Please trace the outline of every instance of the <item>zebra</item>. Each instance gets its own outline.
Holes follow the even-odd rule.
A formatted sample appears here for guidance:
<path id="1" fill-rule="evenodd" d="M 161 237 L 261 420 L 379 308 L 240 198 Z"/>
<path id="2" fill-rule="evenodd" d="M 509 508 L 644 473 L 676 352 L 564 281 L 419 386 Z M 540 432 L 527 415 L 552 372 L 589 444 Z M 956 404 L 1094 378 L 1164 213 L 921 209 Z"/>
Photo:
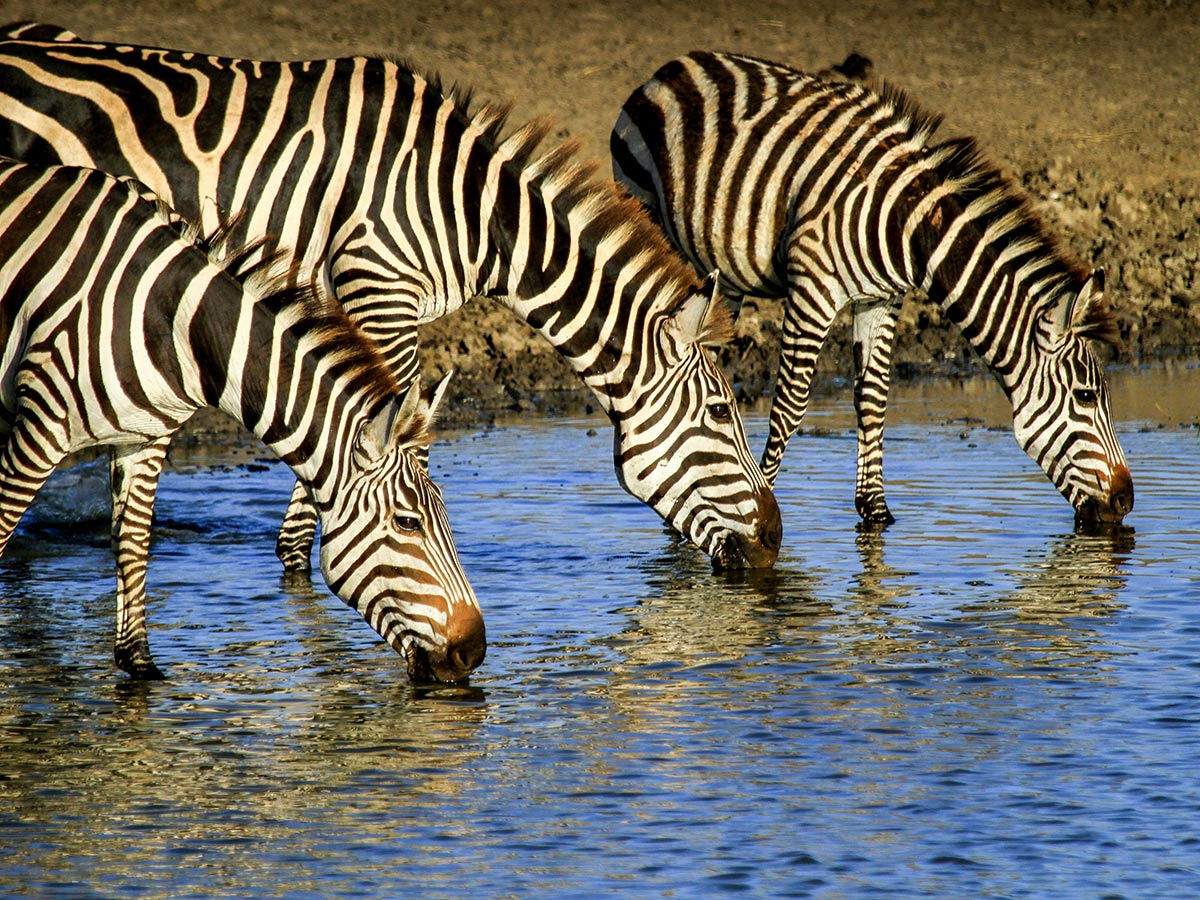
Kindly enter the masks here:
<path id="1" fill-rule="evenodd" d="M 609 140 L 615 177 L 657 220 L 672 244 L 700 271 L 720 270 L 722 290 L 737 303 L 745 295 L 785 298 L 779 368 L 761 465 L 769 483 L 775 483 L 786 446 L 805 416 L 816 357 L 840 308 L 852 306 L 858 450 L 856 509 L 867 524 L 895 521 L 884 496 L 882 440 L 896 323 L 905 294 L 917 289 L 939 305 L 994 374 L 1011 403 L 1015 438 L 1072 506 L 1079 522 L 1120 522 L 1134 505 L 1133 483 L 1112 422 L 1108 389 L 1089 342 L 1116 343 L 1115 320 L 1103 295 L 1104 270 L 1089 271 L 1058 248 L 1021 194 L 981 154 L 972 138 L 931 142 L 941 117 L 924 113 L 900 91 L 888 86 L 877 92 L 845 81 L 826 81 L 766 60 L 727 53 L 694 52 L 667 63 L 625 100 Z"/>
<path id="2" fill-rule="evenodd" d="M 244 267 L 247 257 L 228 243 L 228 232 L 197 242 L 180 233 L 178 219 L 143 197 L 145 188 L 91 169 L 34 165 L 0 159 L 0 555 L 43 482 L 66 455 L 92 447 L 110 446 L 113 496 L 112 539 L 117 569 L 116 665 L 137 679 L 162 678 L 150 652 L 145 613 L 147 556 L 155 491 L 171 436 L 199 407 L 216 406 L 242 423 L 288 464 L 311 492 L 321 523 L 320 565 L 329 587 L 404 657 L 413 680 L 459 681 L 480 664 L 486 651 L 485 629 L 477 599 L 461 567 L 439 490 L 431 481 L 416 453 L 430 442 L 430 424 L 446 385 L 426 403 L 417 383 L 403 391 L 375 347 L 322 291 L 295 282 L 294 273 L 271 257 Z M 241 281 L 224 264 L 241 269 Z"/>
<path id="3" fill-rule="evenodd" d="M 451 89 L 393 60 L 365 57 L 285 62 L 233 59 L 162 49 L 87 42 L 54 25 L 22 24 L 6 27 L 0 39 L 0 153 L 35 162 L 81 164 L 137 178 L 205 228 L 233 209 L 246 211 L 238 238 L 273 234 L 278 245 L 293 247 L 304 276 L 323 280 L 357 324 L 377 342 L 402 385 L 418 374 L 417 326 L 457 310 L 473 296 L 498 300 L 551 344 L 589 388 L 614 428 L 614 465 L 619 483 L 710 556 L 716 568 L 770 567 L 783 540 L 778 505 L 749 448 L 731 387 L 705 347 L 729 337 L 729 318 L 712 277 L 700 279 L 672 252 L 643 210 L 577 160 L 577 143 L 544 144 L 551 123 L 541 118 L 509 132 L 506 105 L 486 104 L 473 111 L 469 92 Z M 289 570 L 306 568 L 313 528 L 298 489 L 276 552 Z"/>

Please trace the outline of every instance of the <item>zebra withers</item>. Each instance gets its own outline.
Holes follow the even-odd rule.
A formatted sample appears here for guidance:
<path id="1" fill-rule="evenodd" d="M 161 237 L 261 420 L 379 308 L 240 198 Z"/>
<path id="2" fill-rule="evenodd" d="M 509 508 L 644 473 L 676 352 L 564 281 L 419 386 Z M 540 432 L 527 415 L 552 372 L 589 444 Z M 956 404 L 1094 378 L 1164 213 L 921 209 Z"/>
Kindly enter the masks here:
<path id="1" fill-rule="evenodd" d="M 729 331 L 713 290 L 679 262 L 642 210 L 574 161 L 572 144 L 541 148 L 549 125 L 537 122 L 506 135 L 504 110 L 488 106 L 472 111 L 466 97 L 389 60 L 360 57 L 289 62 L 228 59 L 186 52 L 82 41 L 54 25 L 13 25 L 0 43 L 0 152 L 33 162 L 81 164 L 140 179 L 186 216 L 211 227 L 226 211 L 246 211 L 236 238 L 273 234 L 280 246 L 293 247 L 303 275 L 325 281 L 351 317 L 377 342 L 403 385 L 418 373 L 416 326 L 456 310 L 474 295 L 494 298 L 543 335 L 587 385 L 614 425 L 614 462 L 619 482 L 723 567 L 764 567 L 774 564 L 782 536 L 777 503 L 748 446 L 732 391 L 703 346 Z M 279 555 L 289 569 L 306 568 L 313 534 L 299 491 L 280 536 Z"/>
<path id="2" fill-rule="evenodd" d="M 145 573 L 155 490 L 171 435 L 200 407 L 214 406 L 235 417 L 287 462 L 311 492 L 322 525 L 321 568 L 330 587 L 404 657 L 413 679 L 461 680 L 482 661 L 487 642 L 478 602 L 460 565 L 441 498 L 417 455 L 430 441 L 429 424 L 437 403 L 425 403 L 416 384 L 402 393 L 388 366 L 337 306 L 310 287 L 289 287 L 291 271 L 273 272 L 272 259 L 245 272 L 245 284 L 220 266 L 222 240 L 210 240 L 203 249 L 180 234 L 178 219 L 140 196 L 141 187 L 86 168 L 32 166 L 3 159 L 0 172 L 0 553 L 21 516 L 55 466 L 69 453 L 97 445 L 112 447 L 113 546 L 118 568 L 116 663 L 136 678 L 162 677 L 150 655 L 145 616 Z M 226 262 L 245 261 L 231 250 Z"/>
<path id="3" fill-rule="evenodd" d="M 773 484 L 788 441 L 805 417 L 816 358 L 839 308 L 852 305 L 859 449 L 856 506 L 865 521 L 892 522 L 883 492 L 882 437 L 897 316 L 905 293 L 917 288 L 940 306 L 992 371 L 1012 404 L 1016 441 L 1040 465 L 1082 521 L 1120 522 L 1133 506 L 1133 483 L 1111 419 L 1106 381 L 1088 342 L 1116 340 L 1115 322 L 1103 296 L 1103 271 L 1091 272 L 1057 248 L 1024 200 L 967 138 L 932 143 L 940 118 L 922 113 L 896 89 L 873 91 L 842 81 L 826 81 L 761 59 L 723 53 L 695 52 L 667 63 L 626 100 L 611 136 L 614 175 L 658 220 L 669 239 L 699 271 L 719 270 L 727 294 L 785 297 L 780 363 L 762 468 Z"/>

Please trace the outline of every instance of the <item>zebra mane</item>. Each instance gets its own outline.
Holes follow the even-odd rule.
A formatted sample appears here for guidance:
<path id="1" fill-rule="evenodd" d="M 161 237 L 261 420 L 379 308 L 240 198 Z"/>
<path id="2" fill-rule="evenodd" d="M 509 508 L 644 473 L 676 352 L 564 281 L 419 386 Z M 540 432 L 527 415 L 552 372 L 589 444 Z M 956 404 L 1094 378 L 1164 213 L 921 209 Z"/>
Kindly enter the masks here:
<path id="1" fill-rule="evenodd" d="M 934 176 L 952 187 L 956 196 L 965 206 L 983 198 L 989 199 L 990 209 L 980 224 L 1002 221 L 1008 243 L 1025 253 L 1045 260 L 1061 274 L 1061 290 L 1079 292 L 1092 273 L 1077 257 L 1065 250 L 1060 240 L 1047 226 L 1018 185 L 985 155 L 974 137 L 957 137 L 931 144 L 932 136 L 942 122 L 942 115 L 926 112 L 901 89 L 885 83 L 875 92 L 884 104 L 892 106 L 898 121 L 906 122 L 908 136 L 926 156 Z M 1073 330 L 1079 337 L 1116 346 L 1119 340 L 1116 318 L 1106 297 L 1090 305 L 1083 320 L 1075 323 Z"/>
<path id="2" fill-rule="evenodd" d="M 367 337 L 317 279 L 298 281 L 300 263 L 284 264 L 289 252 L 280 248 L 258 255 L 272 237 L 267 235 L 242 243 L 233 242 L 233 233 L 243 217 L 240 213 L 224 220 L 210 233 L 205 234 L 198 224 L 179 215 L 161 198 L 150 195 L 161 218 L 180 233 L 181 238 L 205 254 L 210 262 L 240 282 L 245 289 L 274 314 L 290 320 L 290 330 L 318 345 L 355 389 L 363 390 L 372 407 L 399 396 L 401 389 L 393 371 L 372 339 Z M 398 437 L 403 446 L 428 446 L 433 438 L 431 417 L 426 413 L 412 416 Z"/>
<path id="3" fill-rule="evenodd" d="M 925 110 L 901 88 L 885 81 L 875 92 L 883 104 L 892 107 L 896 119 L 906 123 L 908 130 L 908 138 L 919 145 L 925 146 L 943 122 L 943 115 Z M 868 90 L 859 88 L 866 94 Z"/>
<path id="4" fill-rule="evenodd" d="M 547 136 L 554 127 L 554 120 L 545 116 L 536 117 L 507 135 L 506 126 L 512 102 L 488 103 L 473 111 L 471 90 L 455 84 L 446 92 L 437 74 L 423 76 L 432 89 L 441 92 L 482 136 L 498 155 L 525 172 L 531 184 L 550 190 L 556 205 L 582 214 L 583 224 L 597 231 L 597 242 L 612 236 L 641 249 L 640 262 L 655 269 L 662 283 L 682 299 L 687 292 L 699 289 L 695 273 L 673 250 L 642 204 L 611 181 L 598 178 L 599 162 L 579 160 L 580 142 L 574 139 L 562 140 L 549 147 L 544 146 Z M 702 343 L 721 342 L 733 333 L 731 325 L 719 319 L 721 304 L 713 304 L 709 315 L 717 317 L 712 323 L 706 322 L 698 339 Z"/>
<path id="5" fill-rule="evenodd" d="M 389 56 L 383 58 L 416 79 L 423 80 L 431 92 L 452 104 L 456 111 L 482 132 L 491 143 L 498 143 L 512 106 L 511 101 L 485 103 L 474 109 L 474 92 L 471 86 L 453 82 L 447 88 L 439 73 L 421 70 L 404 58 Z"/>
<path id="6" fill-rule="evenodd" d="M 643 205 L 613 182 L 596 177 L 601 165 L 594 161 L 579 161 L 580 143 L 574 139 L 563 140 L 547 149 L 542 145 L 555 124 L 549 117 L 539 116 L 509 134 L 505 132 L 512 101 L 489 102 L 473 110 L 473 89 L 455 82 L 447 89 L 437 73 L 423 72 L 402 58 L 388 57 L 391 62 L 414 77 L 424 79 L 430 90 L 448 100 L 472 127 L 478 130 L 494 152 L 525 172 L 531 184 L 550 189 L 556 204 L 582 213 L 583 224 L 598 230 L 597 242 L 611 236 L 641 249 L 640 262 L 655 269 L 662 284 L 682 301 L 699 287 L 695 273 L 670 245 Z M 732 324 L 720 319 L 722 304 L 711 304 L 709 320 L 704 323 L 696 340 L 705 344 L 725 342 L 733 333 Z"/>
<path id="7" fill-rule="evenodd" d="M 663 284 L 678 297 L 678 303 L 701 288 L 695 273 L 671 247 L 662 231 L 652 220 L 643 204 L 612 181 L 597 178 L 599 163 L 578 160 L 580 143 L 573 139 L 561 141 L 548 148 L 541 147 L 554 122 L 541 116 L 504 138 L 497 146 L 497 152 L 525 171 L 532 183 L 551 190 L 556 204 L 580 213 L 585 225 L 597 230 L 596 242 L 612 237 L 639 249 L 639 262 L 655 270 Z M 723 304 L 714 303 L 696 339 L 701 344 L 722 343 L 733 335 L 732 320 Z"/>
<path id="8" fill-rule="evenodd" d="M 118 180 L 123 182 L 135 191 L 140 198 L 151 203 L 162 221 L 177 232 L 180 238 L 205 254 L 210 262 L 240 281 L 246 282 L 252 279 L 256 281 L 270 280 L 270 273 L 289 253 L 279 249 L 266 253 L 258 261 L 253 257 L 272 240 L 270 234 L 238 244 L 233 242 L 233 233 L 245 216 L 242 212 L 223 218 L 212 232 L 206 234 L 198 222 L 180 215 L 171 205 L 140 182 L 129 176 L 121 176 Z"/>

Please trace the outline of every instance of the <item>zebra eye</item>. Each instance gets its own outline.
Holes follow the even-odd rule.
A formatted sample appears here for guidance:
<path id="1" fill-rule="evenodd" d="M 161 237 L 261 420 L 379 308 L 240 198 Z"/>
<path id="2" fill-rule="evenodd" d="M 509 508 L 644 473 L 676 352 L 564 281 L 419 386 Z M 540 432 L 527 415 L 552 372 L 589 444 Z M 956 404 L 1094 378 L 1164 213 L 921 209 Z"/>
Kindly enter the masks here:
<path id="1" fill-rule="evenodd" d="M 708 412 L 717 423 L 729 423 L 732 419 L 732 413 L 729 404 L 722 402 L 719 402 L 708 405 Z"/>
<path id="2" fill-rule="evenodd" d="M 408 515 L 396 515 L 393 520 L 397 529 L 403 532 L 410 533 L 420 533 L 422 530 L 420 519 L 414 516 Z"/>
<path id="3" fill-rule="evenodd" d="M 1098 397 L 1096 390 L 1082 388 L 1074 390 L 1074 396 L 1077 402 L 1086 406 L 1091 406 L 1096 404 Z"/>

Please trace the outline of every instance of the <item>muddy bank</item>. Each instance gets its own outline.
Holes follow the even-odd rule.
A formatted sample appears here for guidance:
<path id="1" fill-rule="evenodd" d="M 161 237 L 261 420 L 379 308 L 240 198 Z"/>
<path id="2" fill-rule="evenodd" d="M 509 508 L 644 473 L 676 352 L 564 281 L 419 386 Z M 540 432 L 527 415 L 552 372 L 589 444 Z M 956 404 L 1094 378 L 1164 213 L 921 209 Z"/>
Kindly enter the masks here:
<path id="1" fill-rule="evenodd" d="M 622 100 L 664 62 L 696 47 L 750 53 L 816 72 L 856 51 L 873 60 L 871 78 L 897 84 L 923 107 L 946 117 L 938 136 L 973 135 L 989 158 L 1025 187 L 1038 209 L 1071 252 L 1092 265 L 1104 265 L 1123 340 L 1114 364 L 1198 353 L 1197 255 L 1200 251 L 1200 82 L 1193 63 L 1200 40 L 1200 16 L 1193 0 L 1009 0 L 994 5 L 958 0 L 898 4 L 887 0 L 847 0 L 834 4 L 804 0 L 615 0 L 601 4 L 569 0 L 444 0 L 420 4 L 343 0 L 336 7 L 314 0 L 264 3 L 246 0 L 0 0 L 3 20 L 34 19 L 56 23 L 87 37 L 261 58 L 297 59 L 359 54 L 396 56 L 472 89 L 478 99 L 513 100 L 513 125 L 541 115 L 555 120 L 554 138 L 574 137 L 606 173 L 608 134 Z M 468 425 L 514 409 L 567 410 L 588 403 L 573 375 L 549 348 L 505 310 L 478 300 L 459 313 L 423 330 L 426 372 L 432 377 L 453 366 L 458 371 L 446 420 Z M 957 332 L 943 325 L 936 309 L 914 297 L 905 308 L 895 361 L 897 378 L 956 375 L 979 368 Z M 721 358 L 745 400 L 770 390 L 778 345 L 780 303 L 748 303 L 735 339 Z M 820 363 L 822 376 L 848 376 L 847 324 L 839 321 Z"/>

